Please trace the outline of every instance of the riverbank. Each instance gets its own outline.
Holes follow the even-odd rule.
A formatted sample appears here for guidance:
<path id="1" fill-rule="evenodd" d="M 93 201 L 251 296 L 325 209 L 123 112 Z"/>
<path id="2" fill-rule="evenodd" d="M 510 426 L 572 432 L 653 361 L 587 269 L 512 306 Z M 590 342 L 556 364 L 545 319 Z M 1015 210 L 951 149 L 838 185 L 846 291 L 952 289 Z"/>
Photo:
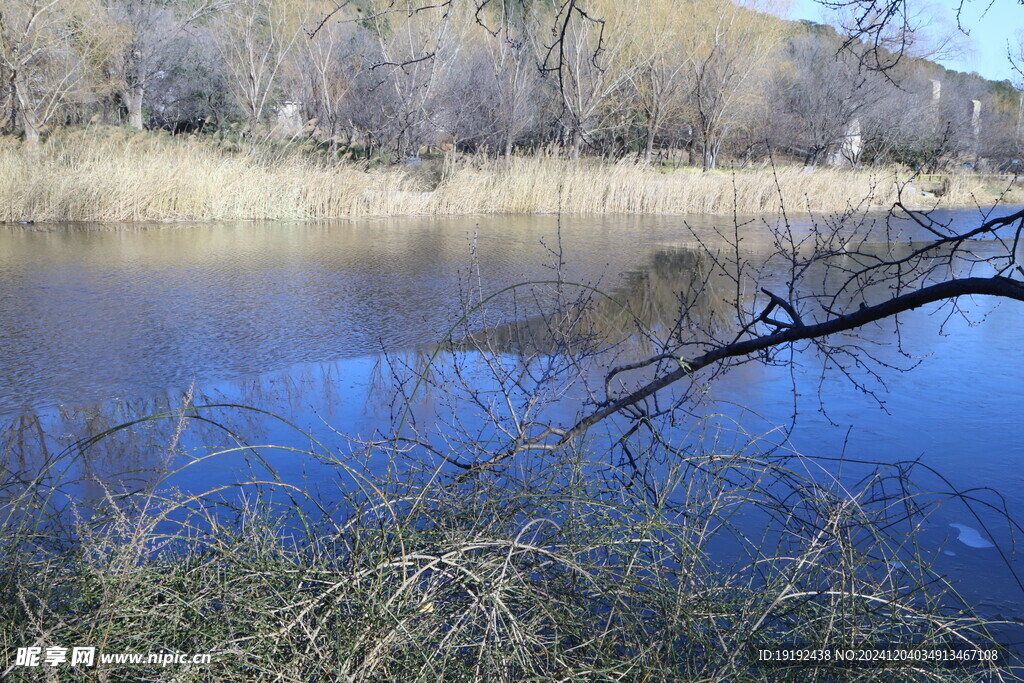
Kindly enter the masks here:
<path id="1" fill-rule="evenodd" d="M 899 198 L 919 208 L 970 206 L 995 203 L 1002 189 L 973 174 L 951 176 L 937 194 L 904 184 L 907 174 L 892 168 L 852 170 L 760 167 L 707 173 L 691 169 L 647 168 L 634 162 L 610 163 L 592 159 L 576 160 L 546 152 L 504 159 L 469 157 L 430 160 L 373 168 L 354 162 L 333 162 L 298 145 L 282 145 L 250 154 L 229 143 L 194 137 L 174 137 L 159 133 L 135 133 L 119 129 L 78 129 L 55 133 L 34 156 L 15 139 L 0 139 L 0 221 L 202 221 L 206 220 L 293 219 L 304 220 L 415 215 L 460 215 L 520 213 L 754 214 L 773 213 L 784 205 L 788 212 L 838 212 L 851 207 L 889 207 Z M 1021 201 L 1024 189 L 1015 189 L 1007 201 Z"/>
<path id="2" fill-rule="evenodd" d="M 268 466 L 275 448 L 253 447 L 247 480 L 201 492 L 176 491 L 159 471 L 133 470 L 127 487 L 114 478 L 74 481 L 67 473 L 87 468 L 140 439 L 151 449 L 155 435 L 172 438 L 162 453 L 184 469 L 205 469 L 231 457 L 235 449 L 180 452 L 190 432 L 226 418 L 223 410 L 193 408 L 119 427 L 8 483 L 0 514 L 4 553 L 0 553 L 0 641 L 10 658 L 0 670 L 6 680 L 37 680 L 38 669 L 14 657 L 30 648 L 91 648 L 96 660 L 76 671 L 85 680 L 338 680 L 361 681 L 680 680 L 807 680 L 808 668 L 780 671 L 756 653 L 794 645 L 832 652 L 899 644 L 924 650 L 958 648 L 981 654 L 996 652 L 989 624 L 966 609 L 930 566 L 929 554 L 905 536 L 929 517 L 930 504 L 908 487 L 908 469 L 883 466 L 857 490 L 799 475 L 803 463 L 761 454 L 755 440 L 734 451 L 710 442 L 688 450 L 650 445 L 636 455 L 661 470 L 657 493 L 633 480 L 628 467 L 610 468 L 590 445 L 546 456 L 543 464 L 463 478 L 452 477 L 427 450 L 409 451 L 403 440 L 379 443 L 349 459 L 324 448 L 288 452 L 331 469 L 332 477 L 300 483 L 285 481 Z M 851 670 L 862 681 L 905 679 L 906 661 L 889 661 Z M 922 681 L 962 681 L 962 671 L 932 658 L 913 662 Z M 760 522 L 764 537 L 722 546 L 744 517 Z M 995 681 L 1011 677 L 1007 663 L 987 658 L 975 664 Z M 60 516 L 51 509 L 64 493 L 93 490 L 93 499 L 73 501 Z M 372 476 L 357 463 L 387 458 L 390 477 Z M 67 659 L 53 671 L 71 672 Z M 138 654 L 142 662 L 114 658 Z"/>

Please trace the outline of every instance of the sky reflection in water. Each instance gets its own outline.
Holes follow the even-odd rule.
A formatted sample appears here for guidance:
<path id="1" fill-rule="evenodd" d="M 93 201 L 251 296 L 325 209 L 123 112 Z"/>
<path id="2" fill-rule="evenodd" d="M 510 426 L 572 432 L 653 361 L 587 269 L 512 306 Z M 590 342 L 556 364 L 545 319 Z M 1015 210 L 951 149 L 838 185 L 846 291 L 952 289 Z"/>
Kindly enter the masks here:
<path id="1" fill-rule="evenodd" d="M 118 231 L 65 226 L 43 230 L 0 228 L 0 420 L 26 428 L 38 423 L 51 450 L 125 419 L 178 405 L 191 383 L 206 400 L 250 405 L 281 414 L 325 440 L 339 441 L 331 429 L 366 436 L 387 425 L 390 409 L 379 353 L 420 355 L 441 339 L 471 286 L 490 293 L 515 282 L 554 278 L 553 253 L 561 245 L 566 280 L 593 284 L 645 308 L 653 323 L 673 313 L 674 291 L 684 287 L 695 239 L 680 217 L 563 217 L 560 232 L 553 217 L 493 217 L 473 219 L 412 219 L 314 224 L 234 224 L 151 227 Z M 980 326 L 955 318 L 938 334 L 943 318 L 925 310 L 904 316 L 903 347 L 924 361 L 911 372 L 886 374 L 881 406 L 836 373 L 821 375 L 821 361 L 811 352 L 798 357 L 798 372 L 751 363 L 736 369 L 709 387 L 710 413 L 738 419 L 751 434 L 788 423 L 795 404 L 799 420 L 791 442 L 798 451 L 885 462 L 919 457 L 960 487 L 997 487 L 1010 513 L 1024 520 L 1024 440 L 1020 439 L 1024 417 L 1024 306 L 978 301 L 970 305 Z M 968 580 L 962 591 L 1006 618 L 1024 614 L 1020 593 L 990 550 L 959 526 L 980 527 L 962 508 L 950 504 L 932 519 L 921 540 L 940 550 L 938 570 Z M 237 418 L 251 441 L 302 446 L 309 443 L 285 425 L 254 414 Z M 176 480 L 183 487 L 233 480 L 251 464 L 222 458 Z M 284 478 L 316 487 L 322 470 L 284 451 L 269 457 Z M 159 462 L 164 431 L 151 425 L 133 444 L 142 469 Z M 744 246 L 753 257 L 767 249 L 766 230 L 754 223 Z M 490 304 L 495 314 L 517 319 L 525 302 L 505 297 Z M 897 360 L 890 329 L 871 328 L 863 336 L 890 346 L 880 351 Z M 1005 542 L 1006 525 L 994 518 L 986 520 L 996 542 Z M 721 219 L 687 219 L 701 235 Z M 124 469 L 126 462 L 93 463 L 100 472 Z M 967 225 L 978 212 L 953 214 Z"/>

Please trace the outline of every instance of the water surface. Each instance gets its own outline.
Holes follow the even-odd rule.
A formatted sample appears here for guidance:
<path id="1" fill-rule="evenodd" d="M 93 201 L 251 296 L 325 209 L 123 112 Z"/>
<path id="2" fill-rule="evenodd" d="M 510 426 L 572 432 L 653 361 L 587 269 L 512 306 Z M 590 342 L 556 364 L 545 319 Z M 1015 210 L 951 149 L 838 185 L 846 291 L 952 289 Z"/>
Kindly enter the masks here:
<path id="1" fill-rule="evenodd" d="M 669 323 L 677 295 L 691 285 L 698 240 L 712 244 L 731 221 L 711 217 L 503 217 L 314 223 L 253 223 L 165 226 L 53 226 L 0 228 L 0 418 L 7 424 L 40 425 L 53 449 L 119 420 L 174 405 L 189 388 L 212 400 L 238 402 L 272 411 L 316 432 L 371 433 L 392 418 L 381 357 L 428 353 L 458 319 L 467 299 L 527 280 L 564 280 L 595 285 L 618 298 L 646 301 L 650 325 Z M 974 315 L 947 319 L 928 308 L 902 316 L 901 348 L 922 362 L 910 372 L 887 372 L 871 397 L 823 362 L 811 348 L 796 354 L 794 369 L 751 363 L 736 369 L 708 387 L 706 414 L 720 412 L 737 419 L 753 434 L 791 423 L 794 410 L 798 417 L 789 442 L 802 452 L 880 462 L 919 458 L 959 487 L 995 487 L 1009 512 L 1024 520 L 1024 407 L 1024 305 L 980 300 L 965 303 Z M 982 528 L 964 509 L 952 504 L 933 519 L 923 538 L 939 552 L 940 571 L 967 581 L 967 592 L 1005 618 L 1023 615 L 1021 591 L 986 544 L 989 536 L 1008 548 L 1007 526 L 993 515 L 980 542 L 960 527 Z M 892 328 L 881 325 L 860 332 L 884 361 L 912 365 L 897 351 Z M 744 226 L 743 255 L 755 261 L 771 251 L 770 231 L 759 221 Z M 506 295 L 487 304 L 494 314 L 513 320 L 534 315 L 530 301 Z M 253 418 L 250 428 L 263 439 L 280 444 L 296 437 L 286 428 Z M 203 482 L 236 475 L 239 464 L 219 461 L 196 476 Z M 286 458 L 276 463 L 287 475 L 315 480 L 315 470 Z M 963 226 L 979 220 L 976 210 L 947 214 Z M 149 447 L 152 465 L 163 451 L 155 434 Z"/>

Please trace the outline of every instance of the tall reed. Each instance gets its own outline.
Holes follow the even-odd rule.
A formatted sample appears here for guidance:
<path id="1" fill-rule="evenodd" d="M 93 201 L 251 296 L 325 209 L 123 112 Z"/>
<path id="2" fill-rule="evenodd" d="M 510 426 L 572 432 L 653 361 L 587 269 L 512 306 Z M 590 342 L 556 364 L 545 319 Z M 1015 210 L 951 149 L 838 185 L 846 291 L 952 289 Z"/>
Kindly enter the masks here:
<path id="1" fill-rule="evenodd" d="M 203 138 L 130 133 L 116 129 L 83 129 L 57 132 L 33 155 L 13 139 L 0 139 L 0 221 L 167 221 L 192 220 L 303 219 L 413 215 L 453 215 L 510 213 L 655 213 L 754 214 L 777 211 L 783 203 L 789 211 L 839 212 L 851 206 L 889 206 L 898 198 L 897 174 L 894 169 L 845 170 L 760 167 L 729 172 L 657 172 L 631 161 L 615 163 L 572 159 L 546 152 L 506 159 L 469 158 L 448 160 L 439 180 L 411 165 L 369 170 L 357 164 L 332 162 L 297 146 L 253 154 Z M 980 183 L 958 178 L 941 201 L 947 206 L 986 201 Z M 903 197 L 929 206 L 937 201 L 914 192 Z"/>

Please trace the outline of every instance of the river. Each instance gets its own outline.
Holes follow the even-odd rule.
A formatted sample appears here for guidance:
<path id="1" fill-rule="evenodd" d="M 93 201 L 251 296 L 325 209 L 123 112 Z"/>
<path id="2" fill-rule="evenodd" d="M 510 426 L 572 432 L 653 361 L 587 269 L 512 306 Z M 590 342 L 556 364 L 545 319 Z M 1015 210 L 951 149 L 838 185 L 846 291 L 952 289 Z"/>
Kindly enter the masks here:
<path id="1" fill-rule="evenodd" d="M 429 352 L 458 318 L 466 298 L 530 280 L 562 280 L 593 285 L 617 298 L 650 299 L 651 323 L 665 324 L 671 316 L 675 294 L 688 288 L 698 241 L 731 229 L 731 221 L 707 217 L 587 217 L 505 216 L 451 219 L 416 218 L 324 223 L 242 223 L 120 226 L 116 225 L 0 226 L 0 450 L 14 469 L 33 465 L 25 433 L 39 434 L 35 448 L 53 450 L 123 420 L 178 405 L 189 389 L 205 400 L 240 403 L 268 410 L 328 439 L 336 431 L 364 436 L 386 427 L 394 412 L 381 374 L 391 364 Z M 883 386 L 859 374 L 873 395 L 824 365 L 814 348 L 800 347 L 791 366 L 742 365 L 707 386 L 703 414 L 726 415 L 754 434 L 797 420 L 785 445 L 801 452 L 884 463 L 918 458 L 959 489 L 983 489 L 976 494 L 1024 521 L 1024 362 L 1024 304 L 969 301 L 972 316 L 947 318 L 930 307 L 901 316 L 900 343 L 907 356 L 897 353 L 893 329 L 878 325 L 862 332 L 883 360 L 905 366 L 909 371 L 882 370 Z M 956 501 L 940 507 L 921 532 L 921 542 L 934 550 L 936 567 L 990 617 L 1016 619 L 1024 616 L 1024 594 L 1006 563 L 1024 576 L 1024 563 L 1014 557 L 1008 523 L 988 508 L 978 507 L 978 518 Z M 236 476 L 241 464 L 221 460 L 177 481 L 186 488 Z M 743 255 L 754 260 L 772 245 L 762 224 L 754 220 L 744 228 Z M 303 439 L 278 424 L 255 418 L 247 425 L 268 443 L 302 443 Z M 505 295 L 487 304 L 494 315 L 512 320 L 522 316 L 528 301 Z M 139 467 L 152 466 L 162 445 L 154 437 L 140 441 Z M 315 477 L 304 463 L 285 459 L 276 463 L 285 477 Z M 978 221 L 977 210 L 946 213 L 948 219 L 967 226 Z M 948 484 L 925 472 L 922 488 L 940 491 Z M 101 469 L 113 472 L 125 463 L 106 462 Z"/>

